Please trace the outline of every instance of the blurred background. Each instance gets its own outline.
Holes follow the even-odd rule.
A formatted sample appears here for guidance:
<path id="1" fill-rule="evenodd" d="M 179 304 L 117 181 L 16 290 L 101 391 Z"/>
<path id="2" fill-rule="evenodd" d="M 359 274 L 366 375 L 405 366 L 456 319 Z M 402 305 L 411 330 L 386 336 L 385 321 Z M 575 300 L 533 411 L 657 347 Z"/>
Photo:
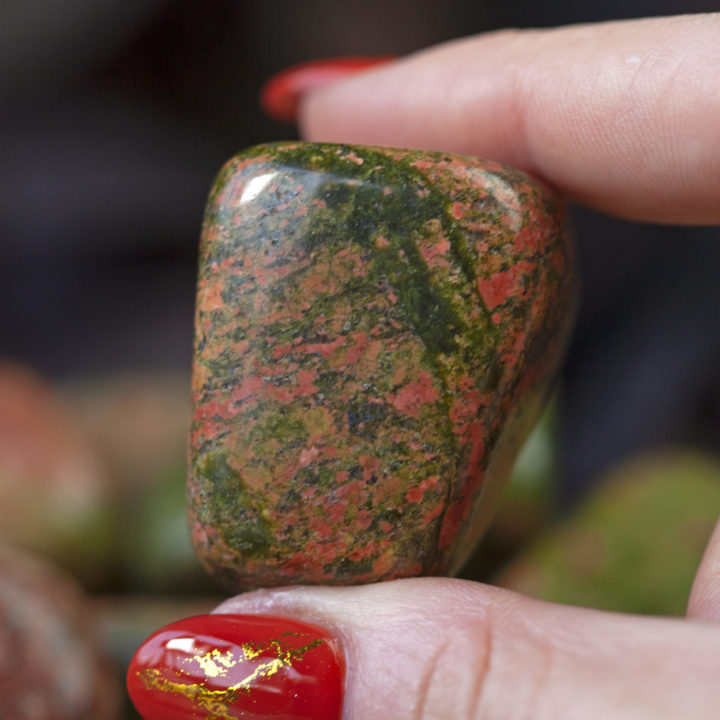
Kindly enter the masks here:
<path id="1" fill-rule="evenodd" d="M 282 68 L 311 58 L 358 54 L 403 54 L 452 38 L 510 26 L 533 27 L 718 9 L 716 0 L 531 1 L 327 0 L 173 0 L 29 0 L 0 4 L 0 502 L 0 538 L 53 558 L 94 595 L 105 644 L 121 665 L 145 632 L 183 613 L 172 603 L 212 603 L 216 590 L 194 563 L 184 530 L 183 487 L 197 243 L 205 197 L 216 170 L 234 152 L 255 143 L 296 137 L 294 129 L 263 117 L 256 100 L 263 81 Z M 614 220 L 581 208 L 572 208 L 584 288 L 577 326 L 554 405 L 524 454 L 497 525 L 466 573 L 553 599 L 645 612 L 680 612 L 701 550 L 720 507 L 720 281 L 720 229 L 646 226 Z M 656 604 L 671 576 L 678 579 L 666 605 Z M 661 558 L 648 576 L 639 572 L 654 553 Z M 141 612 L 137 593 L 154 594 Z"/>

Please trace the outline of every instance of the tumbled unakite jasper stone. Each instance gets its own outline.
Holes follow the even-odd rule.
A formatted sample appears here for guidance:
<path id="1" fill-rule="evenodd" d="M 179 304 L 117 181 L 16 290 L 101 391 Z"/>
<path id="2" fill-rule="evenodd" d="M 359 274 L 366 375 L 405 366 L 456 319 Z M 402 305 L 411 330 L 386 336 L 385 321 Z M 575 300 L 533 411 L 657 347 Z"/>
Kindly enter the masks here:
<path id="1" fill-rule="evenodd" d="M 407 576 L 452 573 L 460 567 L 489 521 L 497 492 L 544 398 L 567 336 L 572 292 L 571 256 L 565 235 L 563 213 L 553 195 L 521 173 L 496 164 L 442 153 L 372 147 L 291 143 L 255 147 L 233 158 L 222 170 L 209 198 L 201 246 L 194 363 L 189 514 L 196 549 L 207 568 L 231 589 L 294 583 L 359 583 Z"/>

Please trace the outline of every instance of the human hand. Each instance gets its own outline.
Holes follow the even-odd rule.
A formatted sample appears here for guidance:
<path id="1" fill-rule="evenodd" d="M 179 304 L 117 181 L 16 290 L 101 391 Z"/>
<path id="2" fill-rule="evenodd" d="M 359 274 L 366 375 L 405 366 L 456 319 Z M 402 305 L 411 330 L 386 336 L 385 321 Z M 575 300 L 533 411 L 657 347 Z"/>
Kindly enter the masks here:
<path id="1" fill-rule="evenodd" d="M 421 147 L 485 156 L 519 167 L 549 183 L 569 197 L 615 215 L 645 221 L 697 224 L 720 222 L 720 42 L 720 15 L 704 15 L 528 32 L 505 32 L 450 43 L 312 93 L 300 108 L 303 133 L 310 140 Z M 481 584 L 449 579 L 413 579 L 353 588 L 295 588 L 251 593 L 226 601 L 216 613 L 290 617 L 322 627 L 336 641 L 347 666 L 342 716 L 335 695 L 327 697 L 323 718 L 413 720 L 573 719 L 716 718 L 720 701 L 720 603 L 720 528 L 712 539 L 698 573 L 685 620 L 628 616 L 549 604 Z M 292 660 L 278 653 L 276 665 L 266 665 L 263 677 L 282 676 L 288 703 L 285 718 L 297 709 Z M 326 678 L 337 678 L 340 668 L 328 651 L 314 668 Z M 233 717 L 233 698 L 221 711 L 204 708 L 209 717 Z M 254 702 L 252 678 L 246 695 L 235 692 L 237 702 Z M 171 720 L 173 714 L 146 716 Z M 336 647 L 324 637 L 323 648 Z"/>
<path id="2" fill-rule="evenodd" d="M 614 215 L 643 221 L 703 224 L 720 222 L 720 137 L 717 132 L 720 104 L 717 74 L 720 58 L 720 14 L 701 15 L 577 26 L 544 31 L 504 31 L 447 43 L 313 92 L 300 107 L 300 126 L 307 140 L 427 148 L 492 158 L 531 173 L 574 199 Z"/>

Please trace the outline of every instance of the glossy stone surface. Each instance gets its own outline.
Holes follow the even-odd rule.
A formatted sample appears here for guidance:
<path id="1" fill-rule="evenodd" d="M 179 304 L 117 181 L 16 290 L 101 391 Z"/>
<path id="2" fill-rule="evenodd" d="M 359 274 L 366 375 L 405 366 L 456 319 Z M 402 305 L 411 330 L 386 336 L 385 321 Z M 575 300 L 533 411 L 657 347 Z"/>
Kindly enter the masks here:
<path id="1" fill-rule="evenodd" d="M 294 143 L 258 146 L 236 156 L 222 170 L 209 198 L 201 246 L 194 361 L 189 515 L 195 547 L 205 566 L 231 589 L 294 583 L 355 583 L 456 571 L 471 551 L 492 516 L 496 496 L 541 405 L 562 353 L 572 313 L 572 258 L 564 229 L 564 214 L 554 195 L 521 173 L 496 164 L 439 153 L 370 147 Z"/>

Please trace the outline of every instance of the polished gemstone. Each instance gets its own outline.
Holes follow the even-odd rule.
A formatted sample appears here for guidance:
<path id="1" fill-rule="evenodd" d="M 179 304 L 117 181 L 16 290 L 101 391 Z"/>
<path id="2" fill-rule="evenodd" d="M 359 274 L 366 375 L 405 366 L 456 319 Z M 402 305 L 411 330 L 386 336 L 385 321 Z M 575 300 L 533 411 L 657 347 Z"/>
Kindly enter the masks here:
<path id="1" fill-rule="evenodd" d="M 542 404 L 562 354 L 572 313 L 573 275 L 562 207 L 551 192 L 517 171 L 493 163 L 440 153 L 375 147 L 290 143 L 255 147 L 233 158 L 222 170 L 209 198 L 201 245 L 194 362 L 189 514 L 195 546 L 205 565 L 230 589 L 293 583 L 359 583 L 407 576 L 451 573 L 458 569 L 487 525 L 515 455 Z"/>

